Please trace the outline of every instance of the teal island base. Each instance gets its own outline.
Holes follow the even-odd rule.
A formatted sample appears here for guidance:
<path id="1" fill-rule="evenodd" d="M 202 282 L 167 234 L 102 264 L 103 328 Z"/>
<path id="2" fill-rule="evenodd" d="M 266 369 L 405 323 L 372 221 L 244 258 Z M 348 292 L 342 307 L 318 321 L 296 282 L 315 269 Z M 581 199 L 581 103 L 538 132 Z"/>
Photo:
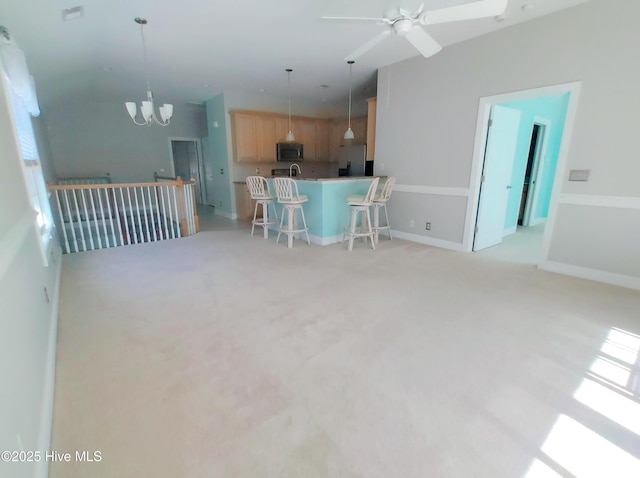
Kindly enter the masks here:
<path id="1" fill-rule="evenodd" d="M 303 204 L 304 212 L 308 228 L 309 237 L 311 242 L 318 245 L 328 245 L 342 241 L 343 232 L 349 218 L 349 207 L 346 203 L 347 196 L 365 196 L 374 177 L 356 177 L 350 178 L 315 179 L 296 179 L 299 194 L 308 196 L 308 202 Z M 282 213 L 282 207 L 274 200 L 279 219 Z M 268 179 L 272 194 L 276 194 L 272 179 Z M 277 231 L 279 224 L 271 228 Z"/>

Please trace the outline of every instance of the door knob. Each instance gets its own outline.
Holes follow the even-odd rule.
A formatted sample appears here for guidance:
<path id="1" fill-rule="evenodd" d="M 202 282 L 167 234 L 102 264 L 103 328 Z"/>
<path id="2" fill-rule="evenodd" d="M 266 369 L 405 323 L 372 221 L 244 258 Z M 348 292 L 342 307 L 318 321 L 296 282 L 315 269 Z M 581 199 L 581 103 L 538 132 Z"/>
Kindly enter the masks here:
<path id="1" fill-rule="evenodd" d="M 510 190 L 512 188 L 511 185 L 507 185 L 506 188 L 508 190 Z"/>

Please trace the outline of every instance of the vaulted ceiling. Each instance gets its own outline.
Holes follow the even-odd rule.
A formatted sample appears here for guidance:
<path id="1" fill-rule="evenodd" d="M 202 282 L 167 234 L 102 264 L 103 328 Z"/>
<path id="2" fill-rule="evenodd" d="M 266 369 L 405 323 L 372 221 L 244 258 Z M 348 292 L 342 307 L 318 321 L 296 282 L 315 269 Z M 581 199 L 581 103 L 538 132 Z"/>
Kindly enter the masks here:
<path id="1" fill-rule="evenodd" d="M 341 102 L 348 93 L 349 72 L 345 56 L 386 28 L 374 22 L 360 23 L 319 21 L 320 16 L 381 17 L 391 5 L 414 11 L 423 3 L 427 10 L 470 2 L 466 0 L 273 0 L 267 1 L 251 0 L 108 0 L 1 0 L 0 5 L 0 25 L 4 25 L 25 52 L 31 72 L 35 76 L 41 103 L 55 101 L 65 97 L 89 95 L 97 99 L 140 99 L 146 90 L 140 27 L 133 21 L 136 16 L 149 20 L 145 30 L 151 87 L 158 100 L 175 102 L 202 102 L 220 92 L 229 89 L 284 96 L 287 92 L 285 67 L 292 67 L 292 96 L 314 101 Z M 503 21 L 498 21 L 493 17 L 424 27 L 443 47 L 462 41 L 588 1 L 584 0 L 510 0 Z M 354 97 L 375 95 L 375 74 L 378 67 L 416 56 L 417 52 L 404 38 L 392 36 L 358 58 L 353 68 Z M 82 17 L 67 21 L 63 21 L 63 10 L 77 5 L 83 7 Z"/>

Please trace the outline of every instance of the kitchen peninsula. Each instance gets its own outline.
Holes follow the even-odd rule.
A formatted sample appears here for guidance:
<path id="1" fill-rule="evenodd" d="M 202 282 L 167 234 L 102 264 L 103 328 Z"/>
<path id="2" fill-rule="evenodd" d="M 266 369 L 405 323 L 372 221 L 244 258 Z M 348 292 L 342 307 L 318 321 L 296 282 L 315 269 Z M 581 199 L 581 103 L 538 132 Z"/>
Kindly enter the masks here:
<path id="1" fill-rule="evenodd" d="M 365 195 L 374 177 L 339 177 L 337 178 L 314 178 L 304 179 L 296 178 L 299 194 L 308 196 L 308 201 L 303 206 L 310 239 L 314 244 L 323 245 L 333 244 L 342 240 L 342 235 L 348 216 L 349 207 L 346 203 L 347 197 L 352 196 Z M 273 185 L 273 179 L 268 179 L 269 184 L 272 194 L 276 194 Z M 282 207 L 275 202 L 279 217 L 281 217 Z"/>

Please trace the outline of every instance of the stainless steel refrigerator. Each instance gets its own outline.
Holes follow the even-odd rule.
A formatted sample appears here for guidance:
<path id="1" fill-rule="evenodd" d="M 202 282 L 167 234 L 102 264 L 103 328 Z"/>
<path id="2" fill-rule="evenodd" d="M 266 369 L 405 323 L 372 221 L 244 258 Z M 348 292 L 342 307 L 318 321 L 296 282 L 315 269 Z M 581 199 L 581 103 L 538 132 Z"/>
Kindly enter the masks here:
<path id="1" fill-rule="evenodd" d="M 361 176 L 372 175 L 372 165 L 368 165 L 366 159 L 366 144 L 352 144 L 354 145 L 340 146 L 338 150 L 338 160 L 339 176 Z"/>

